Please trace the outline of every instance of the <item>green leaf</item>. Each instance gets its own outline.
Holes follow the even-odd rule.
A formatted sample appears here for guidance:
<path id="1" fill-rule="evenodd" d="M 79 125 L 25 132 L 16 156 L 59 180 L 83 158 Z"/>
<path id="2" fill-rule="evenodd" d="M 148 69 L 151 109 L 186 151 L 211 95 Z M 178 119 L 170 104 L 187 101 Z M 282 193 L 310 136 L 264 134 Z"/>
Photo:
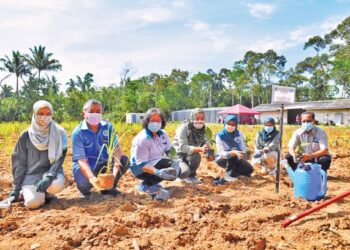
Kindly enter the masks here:
<path id="1" fill-rule="evenodd" d="M 176 151 L 174 147 L 172 146 L 170 149 L 169 155 L 172 159 L 173 158 L 176 156 Z"/>

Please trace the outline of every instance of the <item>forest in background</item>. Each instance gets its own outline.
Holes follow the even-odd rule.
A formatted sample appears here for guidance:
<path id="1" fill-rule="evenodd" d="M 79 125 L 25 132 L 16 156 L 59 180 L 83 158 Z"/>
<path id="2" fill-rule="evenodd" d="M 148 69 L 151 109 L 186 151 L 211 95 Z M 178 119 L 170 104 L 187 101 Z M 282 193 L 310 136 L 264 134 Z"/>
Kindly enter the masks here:
<path id="1" fill-rule="evenodd" d="M 42 99 L 52 102 L 55 112 L 55 119 L 60 122 L 80 119 L 82 107 L 85 101 L 92 98 L 100 100 L 104 105 L 106 118 L 121 119 L 126 112 L 144 112 L 151 107 L 157 107 L 161 109 L 168 115 L 173 111 L 198 107 L 220 107 L 233 105 L 239 103 L 250 107 L 269 102 L 271 85 L 277 84 L 296 88 L 296 101 L 307 101 L 324 100 L 338 98 L 350 98 L 350 17 L 346 17 L 336 28 L 323 36 L 312 36 L 304 45 L 304 49 L 310 49 L 314 50 L 314 55 L 301 61 L 291 68 L 285 68 L 287 60 L 284 55 L 279 55 L 272 49 L 262 53 L 247 51 L 242 59 L 234 62 L 231 68 L 223 68 L 216 72 L 210 68 L 205 72 L 199 72 L 192 75 L 186 70 L 174 69 L 168 75 L 155 73 L 132 80 L 133 69 L 127 63 L 121 74 L 120 82 L 111 84 L 105 87 L 97 87 L 93 77 L 93 73 L 88 72 L 83 76 L 78 76 L 65 82 L 59 82 L 55 76 L 47 76 L 46 72 L 58 72 L 62 70 L 62 65 L 46 47 L 41 45 L 30 48 L 28 54 L 13 50 L 12 55 L 6 55 L 0 59 L 0 69 L 5 75 L 0 81 L 0 121 L 28 121 L 31 116 L 33 102 Z M 14 89 L 9 81 L 10 75 L 15 75 L 16 82 Z"/>

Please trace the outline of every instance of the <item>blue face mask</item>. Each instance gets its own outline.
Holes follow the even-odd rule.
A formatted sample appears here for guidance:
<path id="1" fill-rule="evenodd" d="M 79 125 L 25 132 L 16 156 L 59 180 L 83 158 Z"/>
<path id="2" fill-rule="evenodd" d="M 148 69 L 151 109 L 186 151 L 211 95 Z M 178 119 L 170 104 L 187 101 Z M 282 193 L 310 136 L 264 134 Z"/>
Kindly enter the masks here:
<path id="1" fill-rule="evenodd" d="M 162 123 L 160 122 L 149 122 L 148 127 L 148 129 L 152 132 L 157 132 L 161 129 Z"/>
<path id="2" fill-rule="evenodd" d="M 264 131 L 265 129 L 266 133 L 271 133 L 274 129 L 274 127 L 268 126 L 264 126 Z"/>
<path id="3" fill-rule="evenodd" d="M 314 126 L 312 122 L 305 122 L 303 123 L 302 124 L 302 128 L 306 131 L 311 131 Z"/>

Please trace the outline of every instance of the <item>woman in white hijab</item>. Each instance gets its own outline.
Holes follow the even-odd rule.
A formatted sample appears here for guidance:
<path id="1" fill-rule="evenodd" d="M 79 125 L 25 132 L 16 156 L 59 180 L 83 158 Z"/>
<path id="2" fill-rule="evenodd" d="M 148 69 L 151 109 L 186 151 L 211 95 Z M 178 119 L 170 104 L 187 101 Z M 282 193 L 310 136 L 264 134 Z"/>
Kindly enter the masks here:
<path id="1" fill-rule="evenodd" d="M 24 200 L 24 205 L 29 208 L 37 208 L 41 206 L 45 203 L 45 199 L 51 196 L 60 192 L 64 187 L 65 178 L 64 178 L 62 165 L 68 148 L 66 131 L 52 120 L 53 110 L 52 106 L 48 101 L 40 100 L 33 105 L 33 113 L 30 127 L 22 133 L 16 144 L 15 148 L 12 154 L 12 164 L 14 181 L 13 184 L 13 189 L 9 194 L 17 199 L 22 193 Z"/>

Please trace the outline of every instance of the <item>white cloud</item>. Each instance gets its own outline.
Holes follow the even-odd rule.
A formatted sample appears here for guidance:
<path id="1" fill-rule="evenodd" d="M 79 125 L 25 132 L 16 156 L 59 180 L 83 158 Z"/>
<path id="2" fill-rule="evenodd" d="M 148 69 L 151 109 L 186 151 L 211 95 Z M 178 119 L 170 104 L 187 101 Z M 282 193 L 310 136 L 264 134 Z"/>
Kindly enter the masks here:
<path id="1" fill-rule="evenodd" d="M 165 22 L 170 20 L 175 17 L 174 16 L 171 10 L 167 8 L 163 7 L 145 7 L 147 8 L 143 8 L 127 11 L 127 16 L 131 19 L 138 19 L 145 23 L 145 24 L 152 23 L 158 23 Z"/>
<path id="2" fill-rule="evenodd" d="M 229 37 L 225 36 L 225 32 L 224 32 L 227 27 L 229 27 L 228 25 L 224 25 L 224 26 L 219 25 L 215 27 L 211 27 L 208 23 L 198 20 L 194 20 L 184 25 L 188 27 L 189 27 L 194 31 L 200 35 L 202 37 L 210 41 L 212 45 L 212 48 L 216 51 L 225 51 L 229 46 L 231 42 Z"/>
<path id="3" fill-rule="evenodd" d="M 256 2 L 257 3 L 248 3 L 246 6 L 248 7 L 250 15 L 255 18 L 259 19 L 263 19 L 267 18 L 271 15 L 277 10 L 277 6 L 273 4 L 264 3 L 260 3 Z"/>
<path id="4" fill-rule="evenodd" d="M 186 24 L 186 26 L 191 27 L 194 31 L 199 32 L 204 31 L 208 31 L 209 29 L 209 25 L 206 23 L 202 21 L 196 20 L 197 21 L 193 21 L 188 24 Z"/>

